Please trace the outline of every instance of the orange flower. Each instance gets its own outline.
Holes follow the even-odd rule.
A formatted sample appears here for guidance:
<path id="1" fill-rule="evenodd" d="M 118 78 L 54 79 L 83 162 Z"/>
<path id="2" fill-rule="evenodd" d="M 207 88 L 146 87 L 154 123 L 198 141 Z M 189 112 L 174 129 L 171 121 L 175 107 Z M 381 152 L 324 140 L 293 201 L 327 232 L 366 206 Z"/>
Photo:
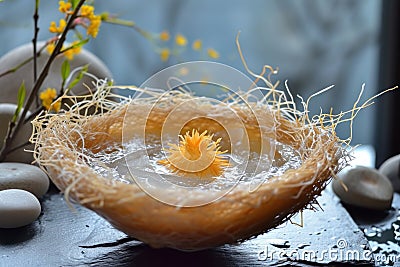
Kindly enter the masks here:
<path id="1" fill-rule="evenodd" d="M 89 18 L 93 16 L 94 16 L 94 7 L 92 6 L 87 5 L 83 5 L 80 10 L 80 16 Z"/>
<path id="2" fill-rule="evenodd" d="M 207 135 L 207 130 L 200 134 L 198 131 L 193 129 L 191 133 L 187 132 L 184 136 L 180 135 L 180 141 L 179 145 L 171 144 L 169 149 L 166 150 L 169 158 L 157 162 L 168 167 L 172 171 L 178 174 L 184 175 L 209 178 L 210 177 L 220 176 L 223 172 L 224 168 L 230 166 L 229 161 L 221 155 L 227 151 L 220 151 L 220 145 L 221 137 L 215 141 L 212 140 L 213 135 Z"/>
<path id="3" fill-rule="evenodd" d="M 177 34 L 175 38 L 175 43 L 179 46 L 186 46 L 187 44 L 187 39 L 182 35 L 181 34 Z"/>
<path id="4" fill-rule="evenodd" d="M 66 24 L 66 21 L 64 19 L 60 19 L 59 24 L 59 25 L 57 28 L 56 22 L 52 21 L 50 24 L 49 31 L 52 33 L 57 33 L 59 34 L 63 32 L 65 28 Z"/>
<path id="5" fill-rule="evenodd" d="M 53 103 L 54 99 L 57 97 L 57 93 L 56 89 L 52 88 L 47 88 L 47 89 L 41 92 L 39 96 L 40 100 L 42 100 L 42 106 L 47 110 L 51 110 L 57 112 L 60 110 L 61 105 L 61 101 L 59 100 Z"/>
<path id="6" fill-rule="evenodd" d="M 50 54 L 52 54 L 55 48 L 55 44 L 53 43 L 49 43 L 46 48 L 47 52 Z"/>
<path id="7" fill-rule="evenodd" d="M 63 53 L 65 57 L 69 60 L 72 60 L 74 56 L 75 55 L 80 53 L 81 51 L 81 46 L 79 46 L 73 47 L 75 45 L 78 43 L 79 43 L 79 41 L 75 41 L 68 47 L 72 47 L 71 48 L 69 48 L 67 47 L 65 51 Z M 64 48 L 63 49 L 64 51 Z"/>
<path id="8" fill-rule="evenodd" d="M 194 41 L 192 45 L 192 49 L 197 51 L 201 49 L 202 47 L 202 41 L 198 39 Z"/>
<path id="9" fill-rule="evenodd" d="M 208 56 L 211 58 L 215 59 L 219 58 L 219 53 L 215 50 L 211 48 L 210 47 L 207 51 Z"/>
<path id="10" fill-rule="evenodd" d="M 170 39 L 170 35 L 169 35 L 168 31 L 165 31 L 161 32 L 159 36 L 160 40 L 164 41 L 168 41 Z"/>
<path id="11" fill-rule="evenodd" d="M 160 52 L 160 57 L 162 61 L 167 61 L 169 58 L 170 54 L 170 50 L 167 48 L 163 48 Z"/>
<path id="12" fill-rule="evenodd" d="M 59 2 L 59 11 L 62 13 L 69 13 L 70 9 L 71 9 L 72 5 L 70 2 L 60 1 Z"/>
<path id="13" fill-rule="evenodd" d="M 102 21 L 101 18 L 101 16 L 94 15 L 89 18 L 90 19 L 90 23 L 88 28 L 87 29 L 87 35 L 91 35 L 94 38 L 96 38 L 99 31 L 100 26 Z"/>
<path id="14" fill-rule="evenodd" d="M 80 53 L 81 51 L 81 46 L 77 46 L 72 48 L 68 48 L 73 46 L 78 43 L 80 42 L 78 41 L 74 41 L 71 45 L 67 47 L 63 46 L 61 50 L 63 55 L 69 60 L 72 60 L 74 56 L 75 55 Z M 49 54 L 52 54 L 55 48 L 55 43 L 49 43 L 46 48 L 46 49 Z"/>

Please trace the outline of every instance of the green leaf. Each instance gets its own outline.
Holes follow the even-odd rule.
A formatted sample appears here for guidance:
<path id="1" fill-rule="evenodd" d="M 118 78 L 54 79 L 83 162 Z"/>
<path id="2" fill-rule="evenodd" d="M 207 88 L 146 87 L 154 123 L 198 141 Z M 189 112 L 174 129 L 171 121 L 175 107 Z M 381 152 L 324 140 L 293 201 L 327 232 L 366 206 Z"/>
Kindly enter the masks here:
<path id="1" fill-rule="evenodd" d="M 71 46 L 71 48 L 75 48 L 80 47 L 89 42 L 90 39 L 88 38 L 84 39 L 83 39 Z"/>
<path id="2" fill-rule="evenodd" d="M 69 84 L 68 88 L 72 88 L 83 78 L 84 74 L 84 73 L 88 71 L 88 66 L 89 66 L 88 64 L 82 67 L 82 68 L 75 79 Z"/>
<path id="3" fill-rule="evenodd" d="M 71 0 L 71 3 L 74 10 L 79 2 L 79 0 Z"/>
<path id="4" fill-rule="evenodd" d="M 85 38 L 87 39 L 83 39 L 79 41 L 80 42 L 73 45 L 74 48 L 79 46 L 83 46 L 83 45 L 88 43 L 90 40 L 89 38 Z"/>
<path id="5" fill-rule="evenodd" d="M 23 106 L 25 99 L 26 94 L 26 90 L 24 82 L 23 81 L 18 91 L 17 102 L 17 107 L 15 112 L 12 118 L 12 123 L 16 123 L 18 117 Z"/>
<path id="6" fill-rule="evenodd" d="M 59 52 L 63 53 L 68 50 L 83 46 L 85 44 L 89 42 L 89 38 L 81 40 L 80 41 L 72 45 L 71 45 L 64 49 Z"/>
<path id="7" fill-rule="evenodd" d="M 67 79 L 70 73 L 70 64 L 68 60 L 66 60 L 62 63 L 61 70 L 61 76 L 64 82 Z"/>

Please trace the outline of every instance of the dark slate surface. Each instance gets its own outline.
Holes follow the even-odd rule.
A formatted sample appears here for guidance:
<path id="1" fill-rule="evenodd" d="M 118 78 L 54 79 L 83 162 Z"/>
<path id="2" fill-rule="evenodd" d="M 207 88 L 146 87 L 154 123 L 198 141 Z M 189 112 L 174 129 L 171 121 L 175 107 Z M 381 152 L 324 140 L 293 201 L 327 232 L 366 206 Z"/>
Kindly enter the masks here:
<path id="1" fill-rule="evenodd" d="M 375 212 L 349 206 L 345 206 L 358 225 L 364 231 L 365 235 L 368 239 L 376 261 L 377 266 L 400 266 L 400 194 L 395 193 L 392 206 L 392 209 L 387 211 Z"/>
<path id="2" fill-rule="evenodd" d="M 43 213 L 39 219 L 31 225 L 17 229 L 0 229 L 0 266 L 163 266 L 265 266 L 269 265 L 278 266 L 315 266 L 326 265 L 337 266 L 360 265 L 373 266 L 372 258 L 363 257 L 363 252 L 370 250 L 368 243 L 363 234 L 337 199 L 329 190 L 319 198 L 319 202 L 324 211 L 304 211 L 304 228 L 289 223 L 266 234 L 237 245 L 229 245 L 204 251 L 189 253 L 166 249 L 153 249 L 128 237 L 124 234 L 114 229 L 104 220 L 91 211 L 75 205 L 76 212 L 69 209 L 62 196 L 56 192 L 48 193 L 42 201 Z M 347 252 L 359 255 L 358 259 L 349 258 Z M 294 221 L 300 222 L 300 215 Z"/>

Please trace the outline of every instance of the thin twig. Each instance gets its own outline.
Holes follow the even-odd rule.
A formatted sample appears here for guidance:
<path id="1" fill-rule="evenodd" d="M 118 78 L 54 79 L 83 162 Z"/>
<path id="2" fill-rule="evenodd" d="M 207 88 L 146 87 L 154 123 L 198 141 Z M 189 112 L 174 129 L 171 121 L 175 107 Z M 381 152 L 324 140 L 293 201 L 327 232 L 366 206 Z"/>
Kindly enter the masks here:
<path id="1" fill-rule="evenodd" d="M 34 24 L 34 36 L 32 40 L 33 46 L 33 81 L 35 82 L 37 79 L 37 38 L 39 30 L 38 23 L 39 18 L 39 14 L 38 12 L 39 8 L 40 0 L 36 0 L 35 3 L 35 11 L 33 16 Z M 36 99 L 36 106 L 39 106 L 39 100 L 37 96 Z"/>
<path id="2" fill-rule="evenodd" d="M 6 137 L 2 148 L 0 152 L 0 162 L 4 160 L 10 149 L 10 145 L 15 138 L 16 134 L 23 124 L 27 113 L 31 106 L 33 101 L 47 76 L 50 68 L 54 60 L 59 54 L 66 39 L 66 36 L 69 30 L 72 26 L 74 21 L 75 20 L 82 5 L 84 4 L 85 0 L 80 0 L 75 9 L 73 13 L 69 19 L 66 26 L 57 43 L 54 50 L 50 56 L 38 78 L 34 84 L 33 88 L 26 103 L 16 124 L 11 131 L 9 131 Z"/>
<path id="3" fill-rule="evenodd" d="M 36 82 L 37 78 L 37 38 L 39 30 L 38 23 L 39 16 L 38 13 L 39 6 L 40 0 L 36 0 L 35 3 L 35 11 L 33 16 L 34 22 L 34 36 L 32 40 L 33 46 L 33 68 L 34 82 Z"/>
<path id="4" fill-rule="evenodd" d="M 118 25 L 123 26 L 134 29 L 136 31 L 141 35 L 147 39 L 151 39 L 151 34 L 148 32 L 142 29 L 138 26 L 132 21 L 128 21 L 115 18 L 107 18 L 103 20 L 103 22 L 111 24 L 115 24 Z"/>
<path id="5" fill-rule="evenodd" d="M 9 137 L 11 134 L 15 126 L 15 124 L 13 120 L 10 120 L 8 124 L 7 132 L 5 136 L 2 149 L 0 155 L 0 162 L 2 162 L 5 158 L 8 152 L 9 151 L 6 151 L 6 145 L 7 141 L 10 145 L 11 141 L 9 141 Z M 2 152 L 5 151 L 7 152 L 3 152 L 5 153 Z"/>

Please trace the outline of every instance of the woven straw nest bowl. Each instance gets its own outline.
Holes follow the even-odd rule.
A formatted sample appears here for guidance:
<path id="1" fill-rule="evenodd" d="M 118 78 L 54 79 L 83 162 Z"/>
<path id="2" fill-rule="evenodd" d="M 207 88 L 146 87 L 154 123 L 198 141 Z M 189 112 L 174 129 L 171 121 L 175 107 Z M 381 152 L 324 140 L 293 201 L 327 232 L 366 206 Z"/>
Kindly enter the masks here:
<path id="1" fill-rule="evenodd" d="M 260 142 L 269 140 L 267 146 L 271 147 L 271 140 L 289 146 L 294 149 L 301 159 L 301 165 L 265 180 L 253 190 L 249 190 L 248 185 L 242 185 L 240 181 L 224 195 L 208 203 L 194 207 L 171 205 L 154 197 L 133 181 L 123 181 L 103 176 L 95 167 L 109 164 L 92 155 L 112 153 L 122 148 L 124 140 L 135 134 L 137 125 L 146 121 L 146 132 L 153 136 L 159 136 L 167 115 L 180 103 L 192 97 L 188 94 L 182 93 L 171 95 L 158 103 L 157 97 L 119 101 L 108 100 L 110 88 L 100 88 L 95 94 L 65 111 L 57 114 L 43 114 L 37 117 L 33 123 L 35 128 L 32 140 L 35 144 L 35 156 L 37 161 L 47 172 L 57 187 L 65 193 L 66 197 L 92 210 L 110 222 L 113 226 L 129 235 L 154 247 L 168 247 L 183 250 L 199 250 L 242 241 L 272 229 L 288 219 L 294 214 L 312 204 L 331 178 L 341 167 L 341 160 L 344 156 L 341 142 L 335 135 L 334 126 L 323 126 L 321 120 L 310 121 L 307 116 L 292 109 L 283 109 L 281 103 L 271 102 L 258 103 L 252 107 L 252 112 L 247 112 L 242 103 L 231 103 L 230 108 L 236 111 L 237 118 L 232 118 L 222 112 L 218 112 L 218 106 L 200 101 L 186 109 L 176 110 L 177 115 L 199 117 L 193 122 L 189 122 L 179 129 L 180 134 L 189 131 L 194 127 L 200 131 L 205 129 L 221 137 L 222 150 L 230 150 L 229 138 L 225 138 L 226 132 L 222 126 L 202 117 L 206 113 L 215 113 L 227 124 L 234 125 L 238 118 L 243 125 L 248 137 L 250 150 L 259 153 L 263 146 Z M 164 195 L 186 199 L 185 192 L 177 190 Z M 275 132 L 265 132 L 258 126 L 263 123 L 273 125 Z M 213 193 L 200 188 L 196 192 L 198 200 Z M 280 165 L 279 146 L 275 146 L 273 163 Z M 286 108 L 289 101 L 283 101 Z M 89 110 L 94 115 L 88 115 Z"/>

